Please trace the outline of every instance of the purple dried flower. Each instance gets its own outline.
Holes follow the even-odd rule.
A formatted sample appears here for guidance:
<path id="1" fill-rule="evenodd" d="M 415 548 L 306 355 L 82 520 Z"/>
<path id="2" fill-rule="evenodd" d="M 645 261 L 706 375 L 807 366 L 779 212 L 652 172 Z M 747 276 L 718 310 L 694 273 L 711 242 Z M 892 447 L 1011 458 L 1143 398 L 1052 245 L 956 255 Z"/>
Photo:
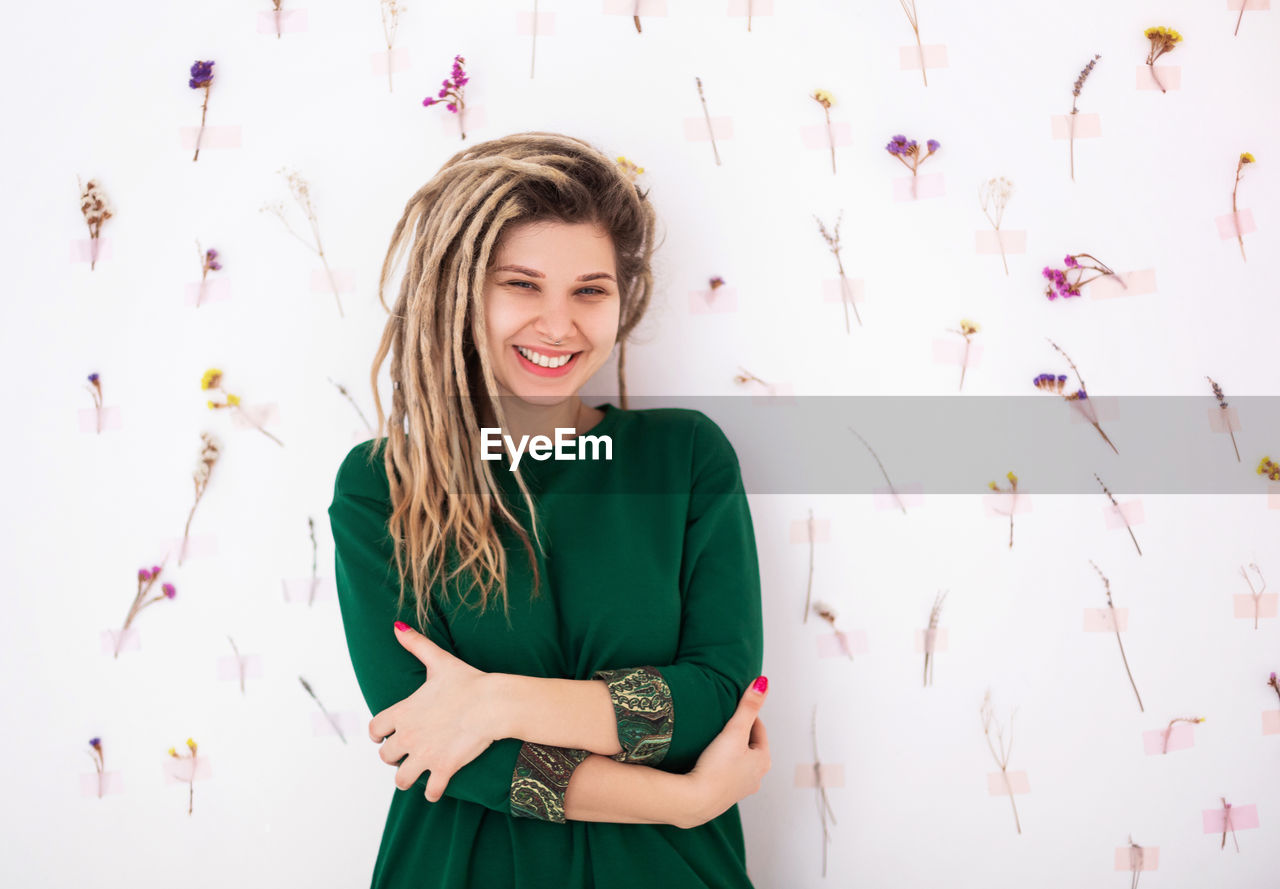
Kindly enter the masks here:
<path id="1" fill-rule="evenodd" d="M 138 579 L 141 581 L 145 581 L 150 579 L 151 575 L 147 568 L 143 568 L 139 569 L 138 574 Z"/>
<path id="2" fill-rule="evenodd" d="M 206 88 L 210 85 L 213 78 L 213 66 L 215 62 L 211 60 L 209 61 L 196 61 L 191 67 L 189 85 L 192 89 Z"/>
<path id="3" fill-rule="evenodd" d="M 1069 268 L 1078 267 L 1078 263 L 1074 256 L 1068 254 L 1064 259 L 1064 265 Z"/>
<path id="4" fill-rule="evenodd" d="M 99 380 L 99 374 L 95 372 L 96 373 L 91 373 L 88 377 L 89 381 L 96 384 Z"/>
<path id="5" fill-rule="evenodd" d="M 935 139 L 929 139 L 926 144 L 930 153 L 935 152 L 940 149 L 940 143 Z"/>
<path id="6" fill-rule="evenodd" d="M 90 746 L 97 748 L 101 746 L 101 742 L 99 737 L 95 737 L 89 740 Z"/>
<path id="7" fill-rule="evenodd" d="M 176 594 L 176 587 L 171 583 L 166 583 L 162 585 L 162 589 L 165 596 L 170 599 L 174 598 Z"/>

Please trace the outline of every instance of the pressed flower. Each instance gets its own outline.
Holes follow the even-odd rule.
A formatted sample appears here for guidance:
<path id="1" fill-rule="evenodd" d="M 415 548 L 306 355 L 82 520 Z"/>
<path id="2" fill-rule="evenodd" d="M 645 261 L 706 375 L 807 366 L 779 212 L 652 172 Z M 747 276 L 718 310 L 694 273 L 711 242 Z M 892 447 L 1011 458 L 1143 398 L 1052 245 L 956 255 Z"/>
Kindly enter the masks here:
<path id="1" fill-rule="evenodd" d="M 259 208 L 259 212 L 269 211 L 277 215 L 288 231 L 300 240 L 320 257 L 337 303 L 340 318 L 344 316 L 338 292 L 338 287 L 321 242 L 318 219 L 310 194 L 310 184 L 300 174 L 281 166 L 277 172 L 285 177 L 294 200 L 298 203 L 305 215 L 309 224 L 314 245 L 307 239 L 296 233 L 285 217 L 282 202 L 270 202 Z"/>
<path id="2" fill-rule="evenodd" d="M 89 229 L 91 242 L 91 271 L 95 268 L 98 255 L 98 244 L 102 223 L 113 216 L 112 210 L 105 194 L 96 180 L 90 179 L 87 184 L 81 185 L 81 210 Z"/>
<path id="3" fill-rule="evenodd" d="M 1104 276 L 1113 276 L 1122 288 L 1127 289 L 1127 285 L 1121 277 L 1095 257 L 1087 253 L 1065 255 L 1063 262 L 1066 271 L 1047 266 L 1042 269 L 1042 276 L 1050 281 L 1045 288 L 1045 295 L 1051 300 L 1061 297 L 1081 296 L 1081 287 Z M 1085 278 L 1086 272 L 1098 272 L 1092 277 Z M 1091 262 L 1079 262 L 1082 257 Z"/>
<path id="4" fill-rule="evenodd" d="M 854 313 L 860 326 L 862 322 L 852 295 L 850 283 L 844 270 L 841 255 L 840 235 L 839 231 L 843 213 L 842 209 L 838 215 L 833 232 L 829 232 L 820 218 L 815 215 L 821 234 L 834 256 L 837 263 L 841 292 L 841 298 L 846 324 L 846 333 L 850 333 L 849 314 L 849 306 L 853 307 Z"/>
<path id="5" fill-rule="evenodd" d="M 934 138 L 926 141 L 926 153 L 920 154 L 918 143 L 914 140 L 908 140 L 902 133 L 893 136 L 885 148 L 887 152 L 898 159 L 912 173 L 912 194 L 913 198 L 917 196 L 916 182 L 919 166 L 940 149 L 940 142 Z"/>
<path id="6" fill-rule="evenodd" d="M 189 88 L 194 89 L 204 89 L 201 123 L 197 134 L 195 153 L 193 157 L 193 162 L 198 159 L 200 142 L 204 131 L 210 90 L 213 78 L 213 68 L 215 61 L 197 61 L 191 65 L 190 71 Z"/>
<path id="7" fill-rule="evenodd" d="M 95 372 L 88 375 L 89 389 L 92 399 L 93 397 L 96 422 L 96 431 L 100 434 L 102 430 L 103 418 L 103 393 L 99 374 Z"/>
<path id="8" fill-rule="evenodd" d="M 1138 701 L 1141 713 L 1145 711 L 1124 651 L 1108 578 L 1104 575 L 1095 563 L 1090 559 L 1090 563 L 1095 569 L 1104 583 L 1108 607 L 1125 668 Z"/>
<path id="9" fill-rule="evenodd" d="M 1242 178 L 1244 166 L 1255 162 L 1254 156 L 1248 152 L 1244 152 L 1239 155 L 1232 194 L 1232 215 L 1243 260 L 1247 260 L 1243 243 L 1243 234 L 1240 223 L 1237 201 L 1238 186 Z"/>
<path id="10" fill-rule="evenodd" d="M 639 166 L 624 156 L 619 156 L 614 160 L 623 173 L 634 183 L 637 176 L 645 172 L 644 168 Z"/>
<path id="11" fill-rule="evenodd" d="M 1227 428 L 1231 437 L 1237 458 L 1237 462 L 1241 462 L 1241 458 L 1238 447 L 1234 435 L 1234 431 L 1225 413 L 1228 407 L 1228 403 L 1225 397 L 1221 386 L 1215 382 L 1212 378 L 1206 376 L 1206 379 L 1210 382 L 1213 392 L 1219 403 L 1219 409 L 1224 412 L 1224 424 Z"/>
<path id="12" fill-rule="evenodd" d="M 205 492 L 210 478 L 212 468 L 216 463 L 220 454 L 220 448 L 216 439 L 208 432 L 201 432 L 202 448 L 193 476 L 195 499 L 184 528 L 184 534 L 179 556 L 179 567 L 184 559 L 191 524 L 197 506 Z M 211 402 L 209 406 L 213 407 L 215 403 Z"/>
<path id="13" fill-rule="evenodd" d="M 980 205 L 984 213 L 995 230 L 1004 268 L 1007 276 L 1009 273 L 1006 255 L 1000 228 L 1004 211 L 1013 191 L 1013 183 L 1004 177 L 993 177 L 983 184 L 980 190 Z"/>
<path id="14" fill-rule="evenodd" d="M 979 326 L 973 321 L 966 319 L 961 319 L 959 329 L 951 329 L 951 331 L 959 334 L 964 338 L 965 346 L 961 364 L 960 387 L 962 391 L 971 345 L 971 337 L 979 331 Z"/>
<path id="15" fill-rule="evenodd" d="M 990 481 L 987 486 L 993 491 L 1000 493 L 1008 493 L 1010 496 L 1010 509 L 1009 513 L 1010 521 L 1010 532 L 1009 545 L 1011 549 L 1013 545 L 1014 520 L 1017 492 L 1018 478 L 1013 471 L 1009 471 L 1006 475 L 1006 479 L 1010 482 L 1010 489 L 1003 488 L 995 481 Z"/>
<path id="16" fill-rule="evenodd" d="M 212 400 L 207 400 L 207 404 L 210 409 L 234 408 L 240 411 L 242 417 L 261 432 L 283 447 L 283 442 L 277 437 L 266 430 L 243 409 L 240 397 L 232 393 L 225 393 L 226 402 L 216 402 Z M 202 379 L 202 389 L 220 389 L 221 378 L 222 374 L 220 370 L 212 369 L 206 371 Z"/>
<path id="17" fill-rule="evenodd" d="M 1177 44 L 1182 41 L 1182 36 L 1176 30 L 1163 26 L 1156 26 L 1145 30 L 1144 35 L 1150 42 L 1150 48 L 1146 63 L 1150 70 L 1153 79 L 1163 94 L 1167 92 L 1157 75 L 1154 65 L 1156 60 L 1164 54 L 1173 50 Z"/>
<path id="18" fill-rule="evenodd" d="M 388 56 L 387 65 L 389 92 L 392 91 L 392 73 L 391 56 L 400 13 L 404 8 L 395 0 L 381 0 L 381 13 Z M 535 37 L 536 35 L 536 3 L 535 5 Z"/>
<path id="19" fill-rule="evenodd" d="M 1078 114 L 1077 102 L 1083 85 L 1089 75 L 1100 58 L 1100 54 L 1095 54 L 1093 58 L 1083 67 L 1073 85 L 1073 99 L 1072 108 L 1068 116 L 1069 134 L 1069 145 L 1071 178 L 1074 183 L 1074 149 L 1075 121 Z"/>
<path id="20" fill-rule="evenodd" d="M 1064 385 L 1067 379 L 1065 374 L 1056 376 L 1046 373 L 1038 375 L 1033 379 L 1033 385 L 1038 389 L 1062 396 L 1066 401 L 1087 402 L 1088 398 L 1085 385 L 1074 363 L 1063 349 L 1051 340 L 1048 340 L 1054 349 L 1062 354 L 1076 376 L 1081 386 L 1074 392 L 1069 394 L 1064 392 Z M 1080 407 L 1081 411 L 1108 445 L 1118 454 L 1118 450 L 1100 426 L 1096 413 L 1091 404 L 1086 407 Z"/>
<path id="21" fill-rule="evenodd" d="M 121 630 L 117 638 L 113 657 L 118 658 L 125 635 L 140 612 L 154 603 L 167 599 L 173 599 L 176 594 L 176 588 L 170 583 L 165 583 L 160 594 L 149 599 L 145 598 L 160 576 L 163 566 L 154 566 L 149 570 L 144 567 L 137 570 L 137 590 Z"/>
<path id="22" fill-rule="evenodd" d="M 920 39 L 918 14 L 916 9 L 915 0 L 900 0 L 901 5 L 908 18 L 911 27 L 916 38 L 922 76 L 924 84 L 927 88 L 927 77 L 923 47 Z"/>
<path id="23" fill-rule="evenodd" d="M 1007 771 L 1012 748 L 1012 722 L 1016 712 L 1016 707 L 1010 717 L 1010 732 L 1007 747 L 1004 740 L 1003 726 L 994 720 L 994 708 L 991 702 L 991 694 L 989 688 L 985 693 L 980 712 L 984 731 L 989 749 L 999 768 L 1007 790 L 1013 810 L 1018 835 L 1021 831 L 1012 785 L 1009 779 Z M 996 744 L 992 743 L 991 730 L 995 725 Z"/>
<path id="24" fill-rule="evenodd" d="M 429 97 L 423 100 L 423 107 L 429 107 L 434 104 L 445 103 L 447 110 L 458 115 L 460 130 L 462 140 L 466 138 L 465 128 L 463 124 L 463 113 L 465 106 L 463 95 L 463 88 L 469 79 L 462 67 L 466 60 L 460 55 L 455 55 L 450 77 L 442 81 L 442 86 L 435 97 Z"/>
<path id="25" fill-rule="evenodd" d="M 1280 465 L 1274 461 L 1268 456 L 1264 456 L 1260 462 L 1256 473 L 1267 476 L 1271 480 L 1276 481 L 1280 481 Z"/>
<path id="26" fill-rule="evenodd" d="M 823 109 L 825 118 L 832 164 L 833 176 L 836 172 L 836 161 L 834 147 L 834 139 L 830 116 L 830 109 L 834 103 L 834 97 L 829 91 L 822 89 L 816 89 L 810 95 Z"/>
<path id="27" fill-rule="evenodd" d="M 700 77 L 695 77 L 697 87 L 700 101 L 704 112 L 704 117 L 707 127 L 709 140 L 713 149 L 713 154 L 717 165 L 721 165 L 721 161 L 719 155 L 714 133 Z"/>

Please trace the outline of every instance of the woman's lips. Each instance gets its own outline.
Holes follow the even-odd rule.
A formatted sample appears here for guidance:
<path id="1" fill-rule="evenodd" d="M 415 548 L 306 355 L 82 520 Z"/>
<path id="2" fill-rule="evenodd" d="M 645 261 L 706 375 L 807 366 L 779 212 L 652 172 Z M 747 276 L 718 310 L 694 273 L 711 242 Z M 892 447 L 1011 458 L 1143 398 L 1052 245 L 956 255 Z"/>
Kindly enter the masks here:
<path id="1" fill-rule="evenodd" d="M 547 368 L 528 360 L 517 347 L 511 346 L 518 362 L 527 372 L 543 377 L 558 377 L 566 375 L 575 367 L 577 359 L 582 353 L 577 351 L 563 366 L 555 368 Z"/>

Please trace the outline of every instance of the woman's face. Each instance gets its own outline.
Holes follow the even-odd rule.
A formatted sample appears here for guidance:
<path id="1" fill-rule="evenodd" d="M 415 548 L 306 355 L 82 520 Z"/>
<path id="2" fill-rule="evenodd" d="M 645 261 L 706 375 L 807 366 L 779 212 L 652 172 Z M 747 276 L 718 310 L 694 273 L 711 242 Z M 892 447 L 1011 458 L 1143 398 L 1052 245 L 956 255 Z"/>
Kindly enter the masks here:
<path id="1" fill-rule="evenodd" d="M 608 359 L 615 343 L 620 317 L 620 299 L 612 240 L 607 231 L 593 223 L 522 222 L 510 226 L 499 240 L 484 283 L 484 308 L 489 341 L 489 359 L 503 396 L 512 395 L 537 404 L 555 404 L 576 393 Z M 560 346 L 548 345 L 560 339 Z"/>

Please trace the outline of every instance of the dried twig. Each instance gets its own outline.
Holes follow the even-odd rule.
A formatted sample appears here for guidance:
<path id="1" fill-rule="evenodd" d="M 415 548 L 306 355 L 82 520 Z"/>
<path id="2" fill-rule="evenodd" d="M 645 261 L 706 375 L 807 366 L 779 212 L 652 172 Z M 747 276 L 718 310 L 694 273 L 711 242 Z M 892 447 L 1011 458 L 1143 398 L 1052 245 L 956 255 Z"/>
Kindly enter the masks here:
<path id="1" fill-rule="evenodd" d="M 1119 629 L 1118 621 L 1113 602 L 1109 580 L 1101 571 L 1095 563 L 1090 560 L 1090 564 L 1096 569 L 1105 586 L 1108 607 L 1125 668 L 1139 704 L 1140 711 L 1145 712 L 1142 702 L 1125 655 Z"/>

